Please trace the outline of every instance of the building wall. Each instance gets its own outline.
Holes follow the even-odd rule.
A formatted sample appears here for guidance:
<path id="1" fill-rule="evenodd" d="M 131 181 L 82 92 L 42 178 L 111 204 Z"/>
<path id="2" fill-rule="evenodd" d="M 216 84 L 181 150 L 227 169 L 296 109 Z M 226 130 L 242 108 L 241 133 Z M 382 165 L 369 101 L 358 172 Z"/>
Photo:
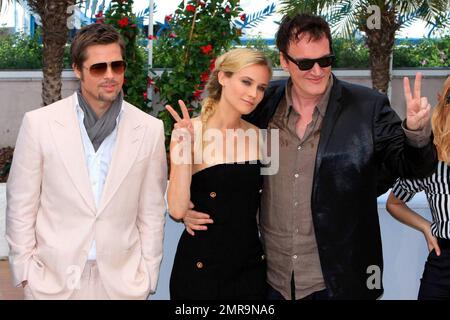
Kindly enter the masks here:
<path id="1" fill-rule="evenodd" d="M 35 109 L 40 107 L 42 102 L 41 95 L 41 85 L 42 73 L 38 71 L 10 72 L 2 71 L 0 74 L 0 91 L 1 95 L 0 104 L 0 147 L 14 146 L 22 119 L 25 112 Z M 450 70 L 424 70 L 424 79 L 422 83 L 422 89 L 423 95 L 428 97 L 432 105 L 435 105 L 437 98 L 437 93 L 441 88 L 447 76 L 450 76 Z M 402 119 L 405 115 L 405 105 L 403 93 L 403 76 L 409 76 L 412 81 L 416 70 L 395 70 L 393 75 L 391 104 Z M 336 70 L 335 74 L 340 79 L 370 87 L 371 85 L 370 72 L 366 70 Z M 62 96 L 66 97 L 72 94 L 78 87 L 78 82 L 71 71 L 63 71 L 63 83 Z M 287 77 L 287 73 L 281 70 L 275 70 L 273 79 L 281 79 Z"/>

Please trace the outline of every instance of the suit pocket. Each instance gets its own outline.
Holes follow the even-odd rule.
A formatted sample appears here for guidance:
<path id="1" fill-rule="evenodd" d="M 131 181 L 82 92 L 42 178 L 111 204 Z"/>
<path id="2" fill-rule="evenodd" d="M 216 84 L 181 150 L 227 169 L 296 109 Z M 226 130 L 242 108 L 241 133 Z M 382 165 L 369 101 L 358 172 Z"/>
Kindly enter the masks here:
<path id="1" fill-rule="evenodd" d="M 43 262 L 40 260 L 38 256 L 34 255 L 32 257 L 32 261 L 35 266 L 39 269 L 43 270 L 45 266 Z"/>

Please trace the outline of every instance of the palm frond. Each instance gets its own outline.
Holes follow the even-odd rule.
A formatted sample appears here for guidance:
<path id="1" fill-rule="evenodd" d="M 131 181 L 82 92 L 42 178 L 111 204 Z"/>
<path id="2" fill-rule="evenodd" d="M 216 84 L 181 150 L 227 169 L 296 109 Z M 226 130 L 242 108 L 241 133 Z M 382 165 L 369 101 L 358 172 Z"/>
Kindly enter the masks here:
<path id="1" fill-rule="evenodd" d="M 137 20 L 139 27 L 142 27 L 144 24 L 144 19 L 148 18 L 150 13 L 150 11 L 148 7 L 143 10 L 139 11 L 136 15 Z M 154 3 L 153 8 L 153 12 L 156 12 L 156 7 L 157 9 L 156 3 Z"/>
<path id="2" fill-rule="evenodd" d="M 281 8 L 280 12 L 287 15 L 291 16 L 300 13 L 307 13 L 319 15 L 322 10 L 328 7 L 331 7 L 341 2 L 342 1 L 336 0 L 283 0 L 281 3 Z"/>
<path id="3" fill-rule="evenodd" d="M 420 1 L 402 1 L 403 4 L 398 8 L 398 20 L 401 26 L 408 26 L 418 19 L 422 20 L 426 22 L 428 26 L 432 26 L 433 29 L 442 27 L 450 25 L 450 3 L 446 0 L 422 0 Z"/>
<path id="4" fill-rule="evenodd" d="M 353 37 L 358 28 L 360 21 L 360 12 L 359 7 L 357 2 L 350 0 L 343 0 L 338 4 L 328 8 L 328 13 L 324 17 L 329 23 L 331 27 L 333 34 L 342 36 L 348 38 Z"/>
<path id="5" fill-rule="evenodd" d="M 257 12 L 246 15 L 244 21 L 239 20 L 241 19 L 236 19 L 233 23 L 235 26 L 241 29 L 249 28 L 251 27 L 255 27 L 264 20 L 268 17 L 272 15 L 276 12 L 276 6 L 274 2 L 263 9 Z"/>
<path id="6" fill-rule="evenodd" d="M 12 0 L 0 0 L 0 11 L 3 11 L 4 8 L 6 11 L 7 6 L 12 3 Z"/>
<path id="7" fill-rule="evenodd" d="M 165 20 L 164 23 L 156 22 L 157 26 L 158 26 L 158 30 L 156 34 L 157 37 L 159 38 L 163 32 L 167 32 L 171 30 L 171 27 L 168 21 Z"/>

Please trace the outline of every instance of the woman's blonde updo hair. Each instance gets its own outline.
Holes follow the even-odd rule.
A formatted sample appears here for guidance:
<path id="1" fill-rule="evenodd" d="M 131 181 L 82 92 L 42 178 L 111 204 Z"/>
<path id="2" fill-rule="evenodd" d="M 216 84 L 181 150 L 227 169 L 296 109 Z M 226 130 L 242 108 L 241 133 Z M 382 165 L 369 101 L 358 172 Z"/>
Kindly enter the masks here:
<path id="1" fill-rule="evenodd" d="M 247 48 L 239 48 L 237 49 L 233 49 L 218 57 L 215 62 L 215 67 L 210 76 L 208 83 L 206 84 L 207 98 L 202 102 L 201 120 L 204 126 L 211 115 L 214 113 L 217 104 L 221 98 L 222 88 L 221 84 L 219 82 L 218 75 L 220 71 L 224 72 L 229 78 L 235 73 L 248 66 L 253 65 L 259 65 L 266 66 L 269 71 L 271 78 L 272 72 L 271 64 L 267 57 L 261 52 Z"/>
<path id="2" fill-rule="evenodd" d="M 433 112 L 432 119 L 432 126 L 434 137 L 434 143 L 436 147 L 438 154 L 438 159 L 450 165 L 450 77 L 448 77 L 444 84 L 443 89 L 440 93 L 438 103 Z"/>

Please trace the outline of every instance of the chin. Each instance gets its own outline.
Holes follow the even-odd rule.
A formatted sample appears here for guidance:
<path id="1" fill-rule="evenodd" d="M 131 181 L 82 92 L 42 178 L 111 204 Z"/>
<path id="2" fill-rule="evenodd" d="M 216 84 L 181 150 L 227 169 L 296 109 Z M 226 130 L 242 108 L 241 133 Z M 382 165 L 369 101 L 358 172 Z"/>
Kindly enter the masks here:
<path id="1" fill-rule="evenodd" d="M 318 95 L 323 95 L 325 93 L 327 86 L 327 82 L 323 83 L 325 84 L 316 85 L 318 86 L 311 87 L 309 91 L 311 95 L 317 96 Z"/>
<path id="2" fill-rule="evenodd" d="M 238 111 L 242 114 L 240 115 L 247 115 L 251 113 L 251 112 L 255 110 L 256 106 L 257 105 L 250 107 L 248 107 L 248 106 L 244 108 L 242 108 Z"/>
<path id="3" fill-rule="evenodd" d="M 110 93 L 106 94 L 104 93 L 99 95 L 99 100 L 107 102 L 112 102 L 116 99 L 119 94 L 120 93 Z"/>

